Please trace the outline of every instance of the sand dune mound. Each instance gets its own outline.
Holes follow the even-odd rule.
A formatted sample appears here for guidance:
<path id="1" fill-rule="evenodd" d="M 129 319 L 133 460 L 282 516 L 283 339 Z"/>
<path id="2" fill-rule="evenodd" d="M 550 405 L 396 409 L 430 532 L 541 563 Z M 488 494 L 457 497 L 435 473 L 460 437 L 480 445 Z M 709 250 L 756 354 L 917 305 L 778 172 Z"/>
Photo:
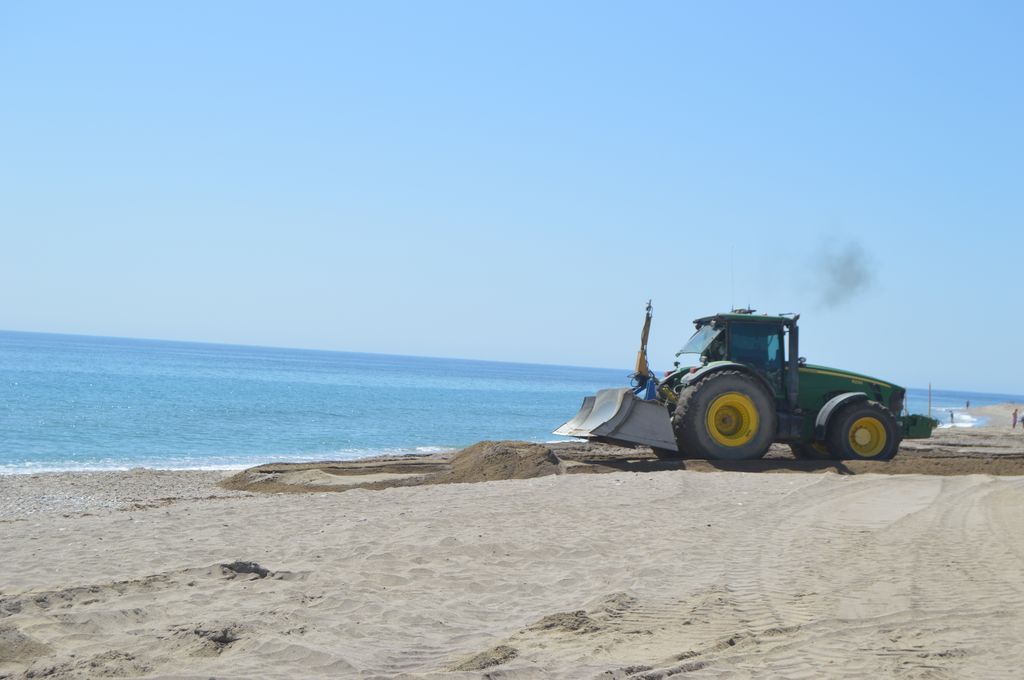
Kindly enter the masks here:
<path id="1" fill-rule="evenodd" d="M 451 471 L 435 481 L 445 483 L 477 482 L 516 479 L 526 479 L 562 473 L 562 467 L 559 459 L 549 447 L 543 445 L 511 441 L 483 441 L 466 448 L 454 455 L 450 462 Z"/>
<path id="2" fill-rule="evenodd" d="M 343 491 L 359 488 L 373 490 L 404 486 L 479 482 L 531 478 L 563 473 L 565 467 L 549 446 L 517 441 L 482 441 L 451 455 L 430 457 L 414 456 L 366 461 L 332 462 L 289 464 L 269 464 L 247 469 L 220 482 L 223 488 L 242 491 L 276 493 Z"/>
<path id="3" fill-rule="evenodd" d="M 567 441 L 548 445 L 519 441 L 482 441 L 455 453 L 401 456 L 355 461 L 330 461 L 298 464 L 276 463 L 249 468 L 219 483 L 224 488 L 241 491 L 279 493 L 306 493 L 357 489 L 378 490 L 396 487 L 527 479 L 556 474 L 583 474 L 625 472 L 645 473 L 667 471 L 773 473 L 832 473 L 844 475 L 876 474 L 895 475 L 915 474 L 953 476 L 974 474 L 1024 476 L 1024 432 L 995 427 L 937 430 L 930 439 L 904 440 L 898 456 L 892 462 L 795 459 L 787 445 L 774 444 L 764 459 L 740 461 L 716 461 L 699 459 L 661 460 L 646 448 L 633 449 L 593 442 Z"/>

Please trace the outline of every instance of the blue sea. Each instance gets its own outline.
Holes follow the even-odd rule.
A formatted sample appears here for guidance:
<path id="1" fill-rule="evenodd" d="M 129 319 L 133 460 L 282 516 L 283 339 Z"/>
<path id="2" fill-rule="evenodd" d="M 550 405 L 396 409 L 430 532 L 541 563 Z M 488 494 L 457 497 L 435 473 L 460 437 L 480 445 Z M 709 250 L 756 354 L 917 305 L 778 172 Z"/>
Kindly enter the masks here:
<path id="1" fill-rule="evenodd" d="M 438 452 L 459 448 L 484 439 L 555 440 L 550 432 L 575 413 L 583 397 L 602 388 L 628 384 L 628 369 L 621 370 L 258 347 L 14 332 L 0 332 L 0 474 L 66 470 L 103 470 L 142 467 L 165 469 L 235 469 L 267 462 L 359 458 L 388 453 Z M 939 391 L 932 396 L 935 410 L 953 409 L 955 418 L 968 398 L 975 406 L 1019 399 L 1024 397 Z M 927 410 L 927 393 L 913 389 L 908 394 L 913 411 Z M 958 426 L 971 425 L 970 419 L 958 418 Z"/>

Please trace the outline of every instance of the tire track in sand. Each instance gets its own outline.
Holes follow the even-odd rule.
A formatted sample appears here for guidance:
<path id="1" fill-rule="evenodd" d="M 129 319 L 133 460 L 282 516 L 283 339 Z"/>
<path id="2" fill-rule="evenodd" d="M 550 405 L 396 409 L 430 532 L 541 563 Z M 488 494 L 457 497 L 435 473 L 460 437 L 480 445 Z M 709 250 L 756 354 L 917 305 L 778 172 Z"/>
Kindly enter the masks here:
<path id="1" fill-rule="evenodd" d="M 1005 554 L 1019 555 L 1024 483 L 980 477 L 960 478 L 902 478 L 829 481 L 803 489 L 780 502 L 780 522 L 756 547 L 742 547 L 724 576 L 740 628 L 735 633 L 679 653 L 631 673 L 611 672 L 607 677 L 661 678 L 683 672 L 701 675 L 770 673 L 774 677 L 861 677 L 875 675 L 918 677 L 955 677 L 971 674 L 988 677 L 1017 677 L 1024 658 L 1020 650 L 1022 594 L 1020 560 L 1012 571 L 994 572 L 985 565 L 1005 563 Z"/>

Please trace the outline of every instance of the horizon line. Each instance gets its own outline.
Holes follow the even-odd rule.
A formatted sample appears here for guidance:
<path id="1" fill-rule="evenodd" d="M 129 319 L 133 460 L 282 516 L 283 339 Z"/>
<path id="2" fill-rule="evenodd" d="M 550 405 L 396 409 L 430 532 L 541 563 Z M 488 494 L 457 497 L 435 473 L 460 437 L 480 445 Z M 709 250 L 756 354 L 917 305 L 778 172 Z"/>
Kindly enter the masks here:
<path id="1" fill-rule="evenodd" d="M 14 329 L 0 329 L 0 333 L 31 335 L 61 336 L 110 340 L 120 340 L 191 345 L 202 345 L 218 347 L 232 347 L 258 349 L 357 354 L 423 359 L 434 359 L 486 363 L 508 364 L 530 366 L 546 366 L 562 368 L 585 369 L 608 371 L 622 371 L 627 375 L 631 374 L 629 369 L 585 365 L 470 358 L 464 357 L 403 354 L 337 349 L 237 343 L 196 340 L 184 340 L 160 338 L 107 335 L 100 335 L 85 333 L 66 333 L 47 331 L 30 331 Z M 1024 401 L 1024 395 L 1000 392 L 984 392 L 971 390 L 931 388 L 933 392 L 952 392 L 964 394 L 992 395 L 1018 398 Z M 916 387 L 906 386 L 907 389 L 927 391 L 929 387 Z"/>
<path id="2" fill-rule="evenodd" d="M 564 368 L 574 368 L 615 371 L 622 370 L 628 373 L 630 369 L 573 364 L 568 364 L 471 358 L 464 357 L 423 355 L 322 348 L 238 343 L 200 340 L 189 340 L 111 335 L 101 335 L 86 333 L 70 333 L 46 331 L 30 331 L 14 329 L 0 329 L 0 333 L 61 336 L 113 340 L 123 340 L 149 342 L 174 343 L 192 345 L 206 345 L 220 347 L 233 347 L 259 349 L 338 353 L 358 354 L 423 359 L 436 359 L 488 363 L 513 364 L 531 366 L 548 366 Z"/>

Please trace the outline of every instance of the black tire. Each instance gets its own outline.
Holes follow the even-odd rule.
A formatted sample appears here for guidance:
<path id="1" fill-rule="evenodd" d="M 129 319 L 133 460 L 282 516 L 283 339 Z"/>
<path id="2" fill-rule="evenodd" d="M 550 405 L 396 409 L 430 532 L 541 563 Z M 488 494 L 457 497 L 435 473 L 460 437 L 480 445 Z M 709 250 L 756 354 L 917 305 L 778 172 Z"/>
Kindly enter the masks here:
<path id="1" fill-rule="evenodd" d="M 753 377 L 738 371 L 719 371 L 706 376 L 682 391 L 672 422 L 679 448 L 684 454 L 720 460 L 744 460 L 761 458 L 768 450 L 776 434 L 777 421 L 774 400 L 765 388 Z M 730 400 L 740 404 L 739 408 L 729 405 Z"/>
<path id="2" fill-rule="evenodd" d="M 833 458 L 831 452 L 827 450 L 825 446 L 817 442 L 813 444 L 803 443 L 796 443 L 790 444 L 790 448 L 795 458 L 803 460 L 825 460 Z"/>
<path id="3" fill-rule="evenodd" d="M 849 460 L 862 460 L 885 461 L 892 459 L 898 451 L 901 439 L 896 420 L 890 411 L 878 402 L 870 401 L 861 401 L 844 407 L 830 418 L 827 427 L 826 443 L 829 450 L 839 458 Z"/>

